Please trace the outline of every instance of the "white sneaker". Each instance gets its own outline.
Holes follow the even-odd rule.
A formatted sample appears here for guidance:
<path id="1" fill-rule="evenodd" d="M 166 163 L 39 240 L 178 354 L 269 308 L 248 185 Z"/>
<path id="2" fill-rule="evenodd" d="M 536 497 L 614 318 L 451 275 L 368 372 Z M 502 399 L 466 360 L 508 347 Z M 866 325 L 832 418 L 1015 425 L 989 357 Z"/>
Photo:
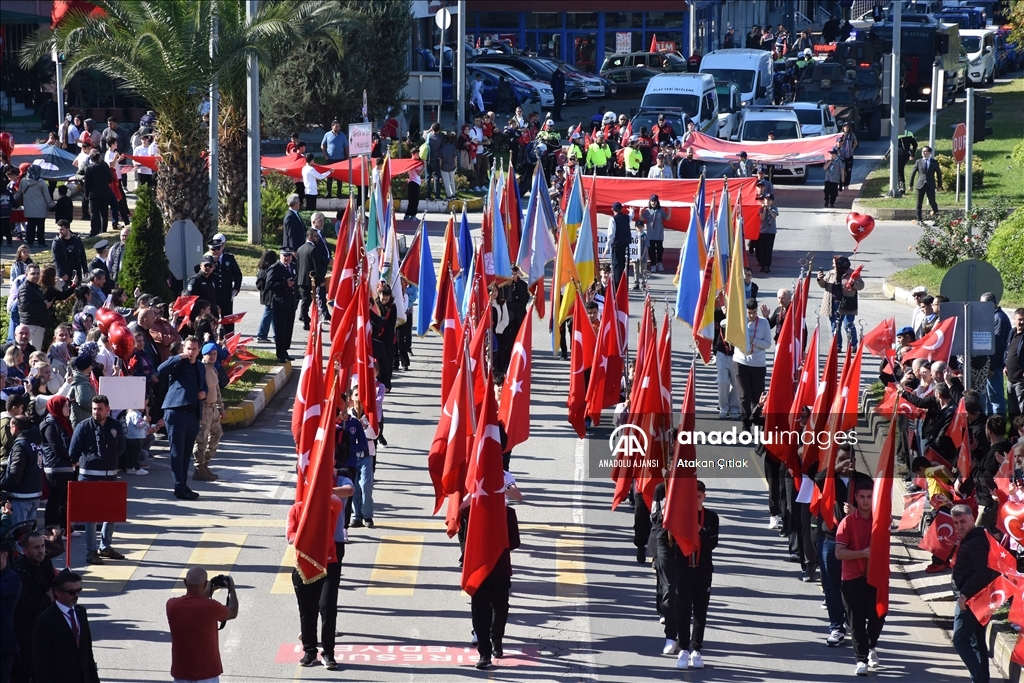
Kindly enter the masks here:
<path id="1" fill-rule="evenodd" d="M 879 667 L 880 663 L 877 653 L 875 649 L 870 649 L 868 655 L 867 661 L 868 667 L 873 669 Z"/>
<path id="2" fill-rule="evenodd" d="M 149 474 L 148 470 L 147 470 L 143 468 L 138 468 L 131 472 L 131 473 L 138 476 L 147 475 Z"/>
<path id="3" fill-rule="evenodd" d="M 663 616 L 661 616 L 659 620 L 660 625 L 661 624 L 664 624 L 666 620 L 667 619 Z"/>
<path id="4" fill-rule="evenodd" d="M 769 524 L 768 528 L 772 530 L 776 530 L 782 527 L 782 517 L 778 515 L 771 515 Z"/>
<path id="5" fill-rule="evenodd" d="M 841 645 L 845 640 L 845 633 L 839 630 L 833 630 L 827 638 L 825 643 L 830 647 L 837 647 Z"/>
<path id="6" fill-rule="evenodd" d="M 672 639 L 666 639 L 664 648 L 663 649 L 663 655 L 676 655 L 680 653 L 680 647 L 677 641 Z"/>
<path id="7" fill-rule="evenodd" d="M 693 668 L 698 669 L 704 668 L 704 663 L 700 651 L 693 651 L 690 656 L 690 664 Z"/>
<path id="8" fill-rule="evenodd" d="M 857 663 L 855 669 L 855 675 L 860 676 L 868 676 L 868 664 L 862 661 Z"/>
<path id="9" fill-rule="evenodd" d="M 683 651 L 678 655 L 677 662 L 677 669 L 684 670 L 688 669 L 690 664 L 689 655 L 689 651 Z"/>
<path id="10" fill-rule="evenodd" d="M 471 639 L 471 644 L 474 645 L 478 645 L 478 638 L 476 633 L 474 629 L 472 632 Z"/>

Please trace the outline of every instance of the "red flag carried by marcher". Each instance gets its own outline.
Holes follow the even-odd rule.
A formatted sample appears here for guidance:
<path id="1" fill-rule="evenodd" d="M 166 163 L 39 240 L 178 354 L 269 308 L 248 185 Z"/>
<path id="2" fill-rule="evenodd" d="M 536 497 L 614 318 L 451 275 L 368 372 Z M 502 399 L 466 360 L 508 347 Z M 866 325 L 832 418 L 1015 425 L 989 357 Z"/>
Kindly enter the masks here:
<path id="1" fill-rule="evenodd" d="M 325 575 L 329 549 L 326 542 L 333 537 L 335 520 L 331 514 L 331 500 L 335 481 L 334 476 L 335 422 L 336 394 L 332 393 L 327 399 L 326 406 L 318 426 L 318 435 L 309 461 L 308 482 L 301 515 L 294 538 L 296 565 L 304 583 L 308 584 Z"/>
<path id="2" fill-rule="evenodd" d="M 885 319 L 874 328 L 865 334 L 862 340 L 862 344 L 871 354 L 881 358 L 892 358 L 894 355 L 893 345 L 896 340 L 896 334 L 895 317 Z"/>
<path id="3" fill-rule="evenodd" d="M 924 505 L 926 498 L 926 492 L 921 492 L 917 493 L 904 495 L 904 511 L 897 528 L 898 531 L 907 530 L 915 528 L 919 525 L 924 513 Z"/>
<path id="4" fill-rule="evenodd" d="M 461 585 L 466 592 L 473 595 L 493 570 L 497 562 L 509 547 L 502 454 L 496 407 L 493 392 L 487 391 L 484 395 L 470 462 L 465 481 L 466 491 L 471 497 L 463 563 Z"/>
<path id="5" fill-rule="evenodd" d="M 460 368 L 451 391 L 448 393 L 428 456 L 428 469 L 435 491 L 435 502 L 434 515 L 438 512 L 444 499 L 454 493 L 455 519 L 459 518 L 458 511 L 472 439 L 473 415 L 471 388 L 471 370 L 467 348 L 464 343 L 459 364 Z"/>
<path id="6" fill-rule="evenodd" d="M 458 309 L 455 301 L 453 283 L 448 278 L 445 290 L 440 296 L 447 299 L 447 303 L 444 307 L 444 316 L 442 331 L 442 343 L 441 391 L 440 395 L 442 406 L 445 404 L 456 379 L 459 367 L 460 351 L 468 322 L 461 326 L 458 316 Z"/>
<path id="7" fill-rule="evenodd" d="M 298 458 L 297 467 L 296 501 L 305 500 L 305 491 L 307 483 L 307 470 L 315 444 L 317 432 L 320 426 L 324 396 L 321 335 L 319 321 L 319 313 L 314 306 L 311 316 L 311 331 L 308 338 L 292 411 L 292 434 L 295 441 Z"/>
<path id="8" fill-rule="evenodd" d="M 697 502 L 697 468 L 682 466 L 686 463 L 695 464 L 696 456 L 696 446 L 692 444 L 683 445 L 677 439 L 666 485 L 666 495 L 662 526 L 669 531 L 683 555 L 689 555 L 700 550 L 699 525 Z M 681 406 L 680 432 L 693 432 L 695 428 L 695 392 L 694 369 L 691 365 Z"/>
<path id="9" fill-rule="evenodd" d="M 624 358 L 627 352 L 629 339 L 629 291 L 627 275 L 627 271 L 623 271 L 620 282 L 616 284 L 615 291 L 616 320 L 618 321 L 618 336 L 621 352 L 621 356 Z"/>
<path id="10" fill-rule="evenodd" d="M 1013 594 L 1015 590 L 1014 584 L 1001 574 L 988 584 L 977 593 L 966 601 L 966 605 L 970 608 L 979 623 L 983 626 L 987 625 L 995 611 L 1001 607 Z"/>
<path id="11" fill-rule="evenodd" d="M 965 481 L 970 477 L 971 469 L 971 447 L 968 426 L 968 416 L 966 412 L 964 401 L 961 397 L 950 425 L 947 429 L 946 434 L 958 450 L 957 469 L 961 478 Z"/>
<path id="12" fill-rule="evenodd" d="M 530 414 L 532 359 L 532 303 L 527 309 L 525 318 L 521 324 L 511 352 L 508 370 L 503 383 L 498 418 L 505 429 L 507 440 L 506 450 L 510 451 L 516 446 L 526 441 L 530 434 Z"/>
<path id="13" fill-rule="evenodd" d="M 802 324 L 802 320 L 796 322 L 791 303 L 789 314 L 784 319 L 777 343 L 774 363 L 766 400 L 764 406 L 764 433 L 774 435 L 770 442 L 764 446 L 769 454 L 778 462 L 786 464 L 791 471 L 798 471 L 798 444 L 795 440 L 782 438 L 782 432 L 788 432 L 791 428 L 791 411 L 796 392 L 797 384 L 794 378 L 794 368 L 799 359 L 793 355 L 793 344 L 794 322 Z"/>
<path id="14" fill-rule="evenodd" d="M 602 410 L 618 403 L 623 369 L 623 362 L 618 334 L 618 326 L 614 292 L 608 292 L 605 298 L 594 358 L 591 364 L 591 375 L 586 398 L 586 412 L 595 424 L 599 424 Z"/>
<path id="15" fill-rule="evenodd" d="M 443 328 L 446 318 L 454 317 L 455 312 L 448 310 L 449 297 L 444 294 L 448 288 L 453 286 L 452 280 L 461 272 L 455 233 L 455 218 L 452 214 L 445 231 L 443 252 L 442 253 L 440 273 L 438 278 L 437 301 L 433 315 L 433 327 L 439 330 Z"/>
<path id="16" fill-rule="evenodd" d="M 349 233 L 348 248 L 342 257 L 341 251 L 342 239 L 340 234 L 331 276 L 330 287 L 328 297 L 332 302 L 332 314 L 330 326 L 330 337 L 333 345 L 338 338 L 341 321 L 355 296 L 356 280 L 356 274 L 359 268 L 361 245 L 361 237 L 358 230 L 353 229 Z M 342 224 L 348 224 L 344 219 Z"/>
<path id="17" fill-rule="evenodd" d="M 896 440 L 898 433 L 897 421 L 893 419 L 879 455 L 874 481 L 870 548 L 871 552 L 868 558 L 866 576 L 868 584 L 874 587 L 876 591 L 875 605 L 877 616 L 883 617 L 888 613 L 889 604 L 890 553 L 892 514 L 892 493 Z"/>
<path id="18" fill-rule="evenodd" d="M 800 378 L 797 387 L 796 392 L 790 412 L 792 422 L 790 427 L 794 430 L 801 430 L 800 421 L 804 408 L 811 409 L 815 401 L 817 391 L 819 351 L 819 327 L 816 327 L 811 337 L 801 370 Z"/>
<path id="19" fill-rule="evenodd" d="M 376 411 L 376 380 L 374 368 L 377 361 L 372 354 L 372 345 L 370 334 L 369 297 L 365 295 L 365 287 L 357 291 L 358 301 L 355 302 L 356 310 L 356 324 L 354 340 L 355 354 L 355 370 L 357 374 L 357 387 L 360 400 L 365 407 L 365 414 L 370 424 L 371 428 L 375 431 L 379 429 L 378 418 Z"/>
<path id="20" fill-rule="evenodd" d="M 918 546 L 920 549 L 928 551 L 940 558 L 948 558 L 957 542 L 957 538 L 953 525 L 953 520 L 950 514 L 939 510 Z"/>
<path id="21" fill-rule="evenodd" d="M 838 349 L 837 345 L 838 337 L 834 337 L 820 378 L 817 385 L 816 395 L 806 429 L 814 436 L 804 448 L 802 460 L 802 466 L 805 472 L 814 464 L 821 460 L 821 449 L 816 436 L 825 431 L 829 418 L 829 412 L 834 401 L 837 388 Z"/>
<path id="22" fill-rule="evenodd" d="M 901 361 L 905 363 L 910 360 L 919 358 L 926 359 L 930 362 L 940 361 L 948 362 L 951 353 L 956 327 L 956 318 L 949 318 L 938 323 L 930 332 L 920 339 L 910 344 L 912 349 L 903 354 Z"/>
<path id="23" fill-rule="evenodd" d="M 402 261 L 400 268 L 400 274 L 406 281 L 414 285 L 419 286 L 419 272 L 421 260 L 420 246 L 419 244 L 424 225 L 421 223 L 408 247 L 405 258 Z"/>
<path id="24" fill-rule="evenodd" d="M 585 312 L 582 297 L 576 297 L 573 304 L 574 308 L 572 332 L 572 343 L 570 361 L 570 375 L 568 399 L 568 420 L 581 440 L 585 438 L 586 430 L 585 420 L 586 416 L 586 395 L 585 372 L 593 359 L 596 341 L 593 329 Z M 579 323 L 574 321 L 584 321 Z"/>
<path id="25" fill-rule="evenodd" d="M 638 492 L 642 494 L 649 510 L 653 502 L 654 488 L 663 480 L 662 467 L 665 457 L 665 442 L 669 426 L 661 389 L 661 372 L 652 312 L 645 307 L 645 326 L 648 330 L 645 336 L 646 349 L 643 356 L 643 367 L 636 372 L 630 407 L 630 423 L 639 427 L 649 438 L 649 446 L 640 466 L 633 473 L 636 479 Z M 618 496 L 620 482 L 617 480 L 615 506 L 620 500 Z M 621 491 L 623 500 L 627 491 Z"/>

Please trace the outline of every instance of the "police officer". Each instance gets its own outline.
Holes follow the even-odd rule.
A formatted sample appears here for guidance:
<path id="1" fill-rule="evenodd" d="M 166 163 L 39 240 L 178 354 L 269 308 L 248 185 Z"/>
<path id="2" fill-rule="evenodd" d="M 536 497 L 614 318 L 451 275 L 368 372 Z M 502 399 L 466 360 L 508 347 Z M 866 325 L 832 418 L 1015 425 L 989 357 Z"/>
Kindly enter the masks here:
<path id="1" fill-rule="evenodd" d="M 218 232 L 207 245 L 209 250 L 206 255 L 214 259 L 215 265 L 212 279 L 216 286 L 217 299 L 216 303 L 221 317 L 233 314 L 233 300 L 238 294 L 242 286 L 243 278 L 240 268 L 234 255 L 225 251 L 226 237 Z M 234 324 L 221 325 L 221 336 L 234 332 Z"/>
<path id="2" fill-rule="evenodd" d="M 631 240 L 630 218 L 619 201 L 612 204 L 613 216 L 607 231 L 608 239 L 608 244 L 611 250 L 613 277 L 613 284 L 617 286 L 620 282 L 622 274 L 625 270 L 627 262 L 627 257 Z"/>
<path id="3" fill-rule="evenodd" d="M 207 392 L 206 373 L 197 361 L 200 350 L 200 342 L 194 337 L 188 337 L 184 342 L 183 350 L 179 355 L 171 356 L 158 367 L 158 374 L 162 384 L 168 388 L 162 404 L 169 448 L 175 498 L 195 501 L 200 496 L 187 486 L 190 459 L 200 427 L 201 413 Z"/>
<path id="4" fill-rule="evenodd" d="M 203 257 L 198 267 L 198 272 L 187 284 L 186 291 L 189 296 L 197 296 L 201 300 L 210 303 L 212 315 L 219 317 L 218 298 L 218 289 L 214 277 L 214 271 L 216 267 L 216 260 L 208 255 Z"/>
<path id="5" fill-rule="evenodd" d="M 295 253 L 289 248 L 282 248 L 279 261 L 268 270 L 265 288 L 271 292 L 270 305 L 273 315 L 277 361 L 283 362 L 292 360 L 288 353 L 291 344 L 297 299 L 297 270 L 293 262 Z"/>
<path id="6" fill-rule="evenodd" d="M 99 394 L 93 397 L 91 403 L 91 417 L 84 419 L 75 426 L 69 448 L 70 459 L 79 463 L 79 482 L 115 480 L 119 460 L 126 447 L 124 430 L 119 421 L 110 418 L 109 400 L 105 395 Z M 96 522 L 85 523 L 87 555 L 85 560 L 90 564 L 103 564 L 103 558 L 119 560 L 125 557 L 110 546 L 116 524 L 104 521 L 98 545 L 96 535 Z"/>

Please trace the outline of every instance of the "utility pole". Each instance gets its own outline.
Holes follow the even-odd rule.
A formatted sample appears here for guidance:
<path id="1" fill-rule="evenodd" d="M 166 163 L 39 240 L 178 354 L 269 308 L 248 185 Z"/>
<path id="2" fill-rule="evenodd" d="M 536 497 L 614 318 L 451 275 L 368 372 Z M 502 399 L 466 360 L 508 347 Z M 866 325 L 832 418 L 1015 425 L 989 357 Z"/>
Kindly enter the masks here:
<path id="1" fill-rule="evenodd" d="M 898 182 L 898 149 L 900 84 L 901 26 L 902 2 L 898 1 L 893 3 L 893 21 L 891 69 L 890 104 L 890 157 L 889 161 L 890 177 L 890 188 L 888 196 L 893 197 L 900 197 Z"/>
<path id="2" fill-rule="evenodd" d="M 941 100 L 944 96 L 944 92 L 940 92 L 940 73 L 941 65 L 940 61 L 937 57 L 933 65 L 932 80 L 932 92 L 930 116 L 929 137 L 929 146 L 934 152 L 935 146 L 937 112 L 940 107 Z"/>
<path id="3" fill-rule="evenodd" d="M 57 47 L 52 50 L 52 58 L 55 64 L 55 71 L 56 87 L 55 92 L 57 100 L 58 116 L 58 131 L 63 124 L 65 116 L 65 104 L 63 94 L 63 61 Z"/>
<path id="4" fill-rule="evenodd" d="M 974 88 L 968 88 L 966 92 L 966 125 L 967 131 L 965 157 L 964 161 L 965 173 L 965 204 L 964 206 L 965 214 L 969 214 L 972 208 L 972 169 L 974 134 Z M 968 231 L 970 231 L 970 222 L 966 221 Z"/>
<path id="5" fill-rule="evenodd" d="M 457 7 L 457 61 L 453 66 L 456 70 L 453 76 L 457 84 L 456 103 L 457 108 L 455 120 L 457 124 L 461 123 L 466 109 L 466 53 L 467 9 L 465 0 L 459 0 Z"/>
<path id="6" fill-rule="evenodd" d="M 210 98 L 209 121 L 209 190 L 212 225 L 216 229 L 219 217 L 218 194 L 218 149 L 219 97 L 217 80 L 215 76 L 211 83 L 209 93 Z M 211 64 L 215 58 L 217 51 L 218 28 L 217 9 L 217 1 L 211 3 L 211 34 L 209 50 Z"/>
<path id="7" fill-rule="evenodd" d="M 260 129 L 259 100 L 260 84 L 258 66 L 258 57 L 251 52 L 247 58 L 247 159 L 248 163 L 247 184 L 247 209 L 248 239 L 251 244 L 262 244 L 261 207 Z M 251 24 L 258 10 L 258 0 L 246 0 L 246 21 Z"/>
<path id="8" fill-rule="evenodd" d="M 697 25 L 696 2 L 689 2 L 689 54 L 686 56 L 692 56 L 697 51 Z"/>

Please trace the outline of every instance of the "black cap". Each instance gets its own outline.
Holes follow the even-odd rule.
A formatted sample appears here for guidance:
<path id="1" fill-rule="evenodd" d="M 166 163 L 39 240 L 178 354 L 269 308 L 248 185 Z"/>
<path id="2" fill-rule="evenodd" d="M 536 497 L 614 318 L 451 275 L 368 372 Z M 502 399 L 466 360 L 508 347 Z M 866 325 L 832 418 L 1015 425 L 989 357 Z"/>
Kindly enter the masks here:
<path id="1" fill-rule="evenodd" d="M 282 248 L 280 252 L 282 256 L 287 255 L 294 255 L 294 250 L 290 248 Z"/>

